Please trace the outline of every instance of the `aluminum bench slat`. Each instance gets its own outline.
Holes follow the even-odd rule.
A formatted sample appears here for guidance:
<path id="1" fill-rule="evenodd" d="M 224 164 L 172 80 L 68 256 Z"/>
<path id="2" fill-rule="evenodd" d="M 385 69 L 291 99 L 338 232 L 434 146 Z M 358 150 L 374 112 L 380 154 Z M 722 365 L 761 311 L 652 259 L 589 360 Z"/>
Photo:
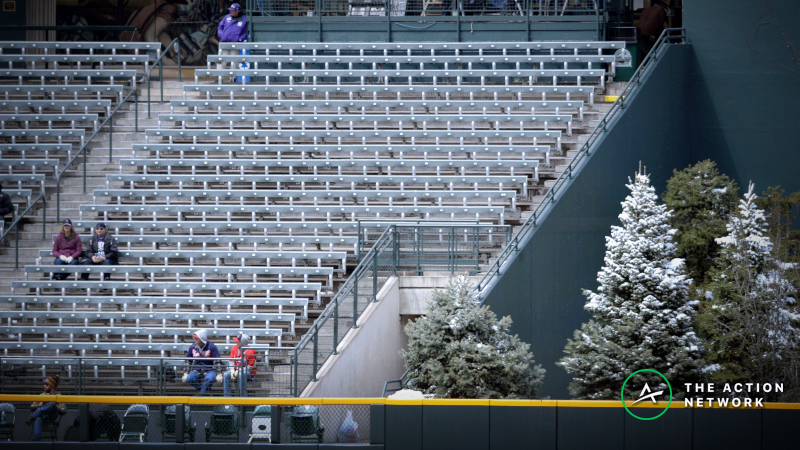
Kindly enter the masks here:
<path id="1" fill-rule="evenodd" d="M 32 295 L 26 296 L 17 295 L 13 296 L 0 296 L 0 303 L 66 304 L 117 304 L 140 305 L 224 305 L 238 306 L 267 305 L 297 307 L 306 307 L 310 301 L 306 298 L 249 297 L 240 298 L 234 297 L 171 297 L 105 296 L 67 296 L 45 295 L 36 296 Z"/>
<path id="2" fill-rule="evenodd" d="M 93 192 L 94 197 L 184 197 L 231 197 L 254 198 L 320 198 L 324 197 L 347 198 L 476 198 L 498 197 L 509 198 L 516 196 L 516 191 L 484 190 L 479 191 L 471 190 L 447 190 L 443 191 L 429 190 L 352 190 L 348 189 L 330 190 L 305 189 L 283 190 L 245 190 L 233 189 L 227 190 L 185 189 L 158 189 L 154 190 L 144 189 L 129 190 L 125 189 L 100 189 Z"/>
<path id="3" fill-rule="evenodd" d="M 146 129 L 146 136 L 157 136 L 179 138 L 202 138 L 206 137 L 255 138 L 276 137 L 317 138 L 383 138 L 387 137 L 404 138 L 457 138 L 461 137 L 468 138 L 545 138 L 556 139 L 561 137 L 561 131 L 533 129 L 522 130 L 504 129 L 499 130 L 487 129 L 429 129 L 425 130 L 413 129 L 358 129 L 354 130 L 344 129 L 257 129 L 201 129 Z"/>
<path id="4" fill-rule="evenodd" d="M 187 159 L 156 159 L 120 160 L 121 167 L 134 166 L 161 167 L 301 167 L 419 167 L 428 167 L 432 168 L 441 167 L 483 167 L 517 167 L 534 168 L 538 166 L 538 161 L 534 160 L 502 159 L 365 159 L 346 159 L 286 159 L 276 160 L 264 159 L 252 160 L 238 159 L 234 160 L 212 159 L 201 160 Z"/>
<path id="5" fill-rule="evenodd" d="M 91 288 L 96 289 L 104 288 L 111 289 L 179 289 L 214 290 L 280 290 L 284 291 L 301 290 L 319 291 L 322 283 L 278 282 L 229 282 L 225 281 L 215 282 L 160 282 L 138 281 L 64 281 L 12 281 L 12 287 L 17 288 L 72 289 L 70 288 L 83 289 Z"/>
<path id="6" fill-rule="evenodd" d="M 356 114 L 305 113 L 301 114 L 246 114 L 242 115 L 232 114 L 159 114 L 158 121 L 202 122 L 279 122 L 360 122 L 364 123 L 377 122 L 416 122 L 439 123 L 472 122 L 572 122 L 572 115 L 534 114 L 517 112 L 513 114 L 486 114 L 469 112 L 465 113 L 457 113 L 453 112 L 434 114 L 422 112 L 415 114 L 401 113 L 397 112 L 389 114 L 382 113 Z"/>
<path id="7" fill-rule="evenodd" d="M 131 311 L 127 312 L 109 311 L 54 311 L 0 311 L 0 318 L 9 319 L 86 319 L 141 320 L 234 320 L 257 321 L 284 321 L 293 322 L 296 318 L 295 314 L 289 313 L 264 313 L 242 312 L 229 312 L 155 311 L 151 312 L 145 311 Z M 31 324 L 19 324 L 23 326 Z"/>
<path id="8" fill-rule="evenodd" d="M 241 43 L 220 43 L 220 49 L 243 49 L 310 50 L 315 49 L 336 51 L 341 50 L 367 51 L 374 50 L 429 50 L 433 49 L 448 50 L 474 50 L 481 49 L 488 50 L 493 49 L 497 50 L 524 49 L 615 49 L 625 48 L 625 42 L 621 41 L 544 41 L 518 42 L 510 41 L 508 42 L 420 42 L 398 43 L 370 43 L 336 42 L 309 43 L 301 42 L 263 42 Z"/>
<path id="9" fill-rule="evenodd" d="M 439 144 L 374 144 L 364 145 L 357 143 L 343 145 L 331 144 L 271 144 L 267 146 L 262 144 L 170 144 L 166 143 L 146 144 L 133 144 L 134 151 L 185 152 L 319 152 L 368 152 L 373 154 L 377 152 L 419 152 L 438 153 L 461 152 L 515 153 L 530 152 L 547 152 L 551 150 L 551 146 L 543 145 L 518 145 L 512 146 L 496 143 L 489 145 L 440 142 Z"/>

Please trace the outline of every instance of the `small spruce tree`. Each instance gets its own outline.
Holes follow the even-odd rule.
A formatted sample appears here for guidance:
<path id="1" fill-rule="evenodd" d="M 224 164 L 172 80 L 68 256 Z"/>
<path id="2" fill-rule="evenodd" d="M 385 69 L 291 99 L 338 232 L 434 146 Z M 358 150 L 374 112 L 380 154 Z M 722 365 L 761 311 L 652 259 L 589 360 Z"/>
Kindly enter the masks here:
<path id="1" fill-rule="evenodd" d="M 500 320 L 487 306 L 479 306 L 479 299 L 473 287 L 465 276 L 460 276 L 451 282 L 445 290 L 435 290 L 429 304 L 429 310 L 427 315 L 407 324 L 405 330 L 409 338 L 408 350 L 400 353 L 409 372 L 409 387 L 442 398 L 535 398 L 546 371 L 539 366 L 534 366 L 533 354 L 529 352 L 530 345 L 521 341 L 517 336 L 509 333 L 512 322 L 511 318 L 507 316 Z"/>
<path id="2" fill-rule="evenodd" d="M 701 344 L 691 325 L 696 314 L 697 302 L 689 299 L 690 280 L 684 275 L 683 260 L 675 258 L 674 232 L 669 225 L 669 212 L 665 205 L 658 205 L 655 190 L 650 185 L 648 176 L 640 172 L 627 186 L 632 192 L 622 203 L 623 211 L 619 216 L 622 226 L 613 226 L 606 242 L 605 264 L 598 273 L 598 291 L 583 290 L 588 300 L 584 308 L 594 316 L 576 332 L 565 348 L 566 356 L 557 363 L 575 376 L 569 387 L 572 397 L 588 399 L 618 399 L 623 382 L 629 374 L 642 369 L 654 369 L 666 376 L 674 386 L 702 380 L 704 363 L 701 354 Z M 657 375 L 647 372 L 637 377 L 639 382 L 647 382 L 651 388 L 666 389 L 666 383 Z"/>
<path id="3" fill-rule="evenodd" d="M 731 217 L 727 225 L 728 234 L 716 240 L 723 248 L 717 260 L 710 291 L 711 297 L 703 303 L 698 320 L 701 333 L 706 337 L 709 348 L 709 360 L 717 366 L 713 379 L 721 381 L 741 380 L 762 383 L 784 382 L 784 393 L 764 393 L 766 401 L 796 401 L 800 396 L 800 356 L 798 349 L 800 335 L 796 311 L 795 290 L 784 275 L 783 264 L 772 256 L 773 246 L 764 212 L 758 205 L 752 182 L 739 205 L 737 213 Z"/>
<path id="4" fill-rule="evenodd" d="M 726 234 L 726 223 L 736 206 L 738 186 L 724 174 L 719 174 L 714 161 L 704 160 L 681 171 L 674 170 L 673 177 L 668 180 L 667 188 L 663 195 L 663 201 L 672 212 L 670 219 L 670 225 L 677 230 L 675 237 L 677 248 L 676 256 L 685 260 L 687 274 L 696 284 L 701 285 L 708 281 L 708 273 L 720 248 L 714 240 Z"/>

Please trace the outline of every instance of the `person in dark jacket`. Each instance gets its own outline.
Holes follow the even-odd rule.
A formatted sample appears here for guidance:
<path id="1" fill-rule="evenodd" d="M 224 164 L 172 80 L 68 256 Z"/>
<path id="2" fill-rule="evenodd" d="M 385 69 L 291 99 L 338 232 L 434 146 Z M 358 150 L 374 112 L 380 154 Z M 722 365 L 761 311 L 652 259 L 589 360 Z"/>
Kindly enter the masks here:
<path id="1" fill-rule="evenodd" d="M 241 42 L 247 39 L 247 30 L 246 19 L 242 13 L 240 3 L 234 3 L 228 9 L 230 13 L 222 19 L 218 26 L 218 35 L 220 42 Z M 226 49 L 221 49 L 219 55 L 234 55 L 238 54 L 238 50 Z M 217 63 L 216 69 L 224 69 L 224 63 Z M 231 63 L 231 70 L 237 67 L 236 63 Z"/>
<path id="2" fill-rule="evenodd" d="M 86 259 L 80 263 L 84 265 L 118 265 L 118 244 L 116 239 L 112 234 L 108 232 L 105 222 L 98 222 L 95 228 L 96 233 L 92 237 L 86 251 Z M 81 280 L 88 280 L 89 274 L 84 272 L 81 276 Z M 110 274 L 103 274 L 103 281 L 110 279 Z"/>
<path id="3" fill-rule="evenodd" d="M 78 259 L 82 253 L 82 243 L 79 235 L 75 233 L 70 219 L 65 219 L 60 232 L 56 237 L 54 241 L 52 253 L 55 258 L 54 265 L 60 265 L 64 264 L 73 265 L 78 265 Z M 65 280 L 68 274 L 57 274 L 52 277 L 56 280 Z"/>
<path id="4" fill-rule="evenodd" d="M 195 343 L 190 346 L 186 354 L 186 358 L 210 358 L 206 360 L 202 359 L 197 359 L 187 360 L 187 366 L 193 367 L 191 373 L 184 373 L 182 379 L 185 383 L 189 384 L 199 391 L 199 395 L 204 395 L 216 380 L 221 363 L 219 350 L 215 344 L 208 341 L 207 329 L 198 329 L 194 335 Z"/>

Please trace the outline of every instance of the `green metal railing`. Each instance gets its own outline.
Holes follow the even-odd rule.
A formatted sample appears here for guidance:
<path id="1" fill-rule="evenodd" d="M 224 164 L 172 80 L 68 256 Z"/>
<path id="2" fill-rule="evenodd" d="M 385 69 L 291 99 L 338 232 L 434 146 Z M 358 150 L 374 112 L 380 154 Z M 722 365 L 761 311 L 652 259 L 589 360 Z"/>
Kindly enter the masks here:
<path id="1" fill-rule="evenodd" d="M 386 397 L 388 393 L 393 393 L 399 391 L 403 389 L 406 383 L 409 370 L 406 370 L 400 378 L 395 380 L 387 380 L 384 384 L 384 386 L 381 397 Z M 397 386 L 390 386 L 390 384 L 395 385 Z"/>
<path id="2" fill-rule="evenodd" d="M 462 42 L 462 24 L 469 24 L 471 34 L 475 24 L 511 22 L 524 23 L 527 39 L 531 41 L 532 31 L 537 23 L 559 23 L 582 22 L 595 24 L 596 40 L 604 40 L 606 17 L 605 10 L 599 7 L 599 1 L 585 0 L 508 0 L 504 6 L 495 6 L 487 0 L 472 2 L 457 0 L 426 1 L 362 0 L 341 1 L 337 0 L 246 0 L 246 11 L 250 37 L 254 40 L 254 23 L 287 23 L 299 26 L 303 31 L 317 28 L 312 33 L 316 34 L 317 41 L 322 42 L 326 24 L 361 23 L 373 25 L 367 35 L 369 40 L 374 39 L 375 27 L 385 27 L 385 41 L 392 42 L 395 31 L 411 31 L 423 33 L 429 30 L 438 33 L 447 32 L 436 25 L 455 24 L 453 41 Z M 435 34 L 431 40 L 439 41 L 443 40 L 440 34 Z"/>
<path id="3" fill-rule="evenodd" d="M 508 245 L 501 253 L 476 286 L 476 290 L 480 293 L 481 299 L 485 301 L 485 296 L 502 275 L 504 266 L 511 263 L 516 256 L 532 236 L 533 232 L 541 223 L 544 218 L 552 209 L 556 201 L 556 196 L 566 190 L 574 176 L 578 165 L 591 155 L 591 149 L 594 143 L 608 130 L 612 120 L 623 110 L 628 99 L 638 88 L 641 83 L 642 75 L 654 62 L 658 61 L 659 53 L 665 49 L 667 44 L 678 43 L 684 43 L 686 38 L 685 29 L 672 28 L 664 30 L 649 53 L 642 62 L 615 102 L 597 126 L 589 135 L 587 139 L 578 152 L 565 169 L 558 177 L 553 185 L 530 216 L 511 239 Z"/>
<path id="4" fill-rule="evenodd" d="M 236 360 L 240 367 L 247 367 L 244 354 L 238 360 L 225 357 L 216 358 L 156 357 L 34 357 L 0 357 L 0 393 L 37 394 L 41 392 L 42 379 L 58 374 L 60 378 L 59 393 L 66 395 L 178 395 L 192 392 L 191 387 L 182 382 L 182 374 L 191 372 L 194 360 L 216 360 L 225 372 Z M 264 353 L 275 349 L 256 344 L 247 347 L 256 350 L 256 383 L 249 382 L 249 368 L 231 383 L 231 393 L 240 397 L 246 397 L 250 393 L 257 396 L 266 396 L 261 391 L 262 384 L 271 382 L 265 380 L 268 363 Z M 209 391 L 209 395 L 222 395 L 222 384 L 215 383 L 216 389 Z M 192 344 L 187 341 L 186 349 Z"/>
<path id="5" fill-rule="evenodd" d="M 177 57 L 178 65 L 178 77 L 179 81 L 182 81 L 182 67 L 180 53 L 180 48 L 179 39 L 175 38 L 164 50 L 147 72 L 146 77 L 147 77 L 148 91 L 147 101 L 148 105 L 148 114 L 147 118 L 151 119 L 151 73 L 155 68 L 157 63 L 159 67 L 160 97 L 160 102 L 164 104 L 163 84 L 164 86 L 163 65 L 163 58 L 174 44 Z"/>
<path id="6" fill-rule="evenodd" d="M 329 357 L 337 354 L 337 348 L 349 329 L 358 327 L 358 320 L 370 303 L 377 301 L 379 291 L 390 277 L 397 276 L 398 270 L 413 270 L 416 275 L 424 270 L 453 273 L 462 268 L 477 271 L 483 265 L 489 264 L 492 250 L 504 247 L 510 234 L 510 226 L 471 224 L 456 226 L 425 224 L 410 225 L 394 224 L 383 229 L 377 239 L 366 238 L 372 244 L 370 250 L 360 258 L 358 265 L 295 348 L 291 361 L 291 394 L 298 397 L 308 384 L 317 380 L 318 371 Z M 365 230 L 375 230 L 374 226 Z"/>

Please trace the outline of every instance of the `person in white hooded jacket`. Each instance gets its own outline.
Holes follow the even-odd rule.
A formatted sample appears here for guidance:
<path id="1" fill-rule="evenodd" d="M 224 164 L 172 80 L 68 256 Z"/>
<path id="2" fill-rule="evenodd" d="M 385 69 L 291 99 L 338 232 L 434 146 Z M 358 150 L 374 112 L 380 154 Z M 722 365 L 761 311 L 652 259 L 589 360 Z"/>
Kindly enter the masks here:
<path id="1" fill-rule="evenodd" d="M 189 384 L 199 391 L 199 395 L 204 395 L 208 389 L 212 386 L 216 379 L 221 364 L 219 351 L 217 347 L 214 343 L 208 341 L 207 329 L 198 329 L 194 335 L 195 343 L 190 346 L 186 354 L 186 358 L 194 358 L 196 359 L 187 360 L 187 367 L 192 367 L 191 373 L 184 373 L 182 379 L 185 383 Z M 195 358 L 209 358 L 210 359 L 198 359 Z"/>

